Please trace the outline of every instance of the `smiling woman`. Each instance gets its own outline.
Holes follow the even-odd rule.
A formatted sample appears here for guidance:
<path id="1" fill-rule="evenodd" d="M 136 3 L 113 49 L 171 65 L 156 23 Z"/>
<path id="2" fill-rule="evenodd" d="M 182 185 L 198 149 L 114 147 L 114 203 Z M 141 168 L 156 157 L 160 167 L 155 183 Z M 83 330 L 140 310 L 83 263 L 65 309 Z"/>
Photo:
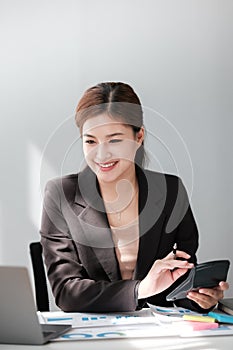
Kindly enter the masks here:
<path id="1" fill-rule="evenodd" d="M 144 137 L 143 114 L 140 100 L 132 88 L 128 84 L 108 82 L 99 84 L 87 90 L 78 103 L 75 119 L 81 134 L 84 154 L 87 165 L 85 169 L 79 173 L 52 180 L 46 185 L 41 230 L 41 239 L 50 282 L 58 306 L 65 311 L 86 311 L 90 312 L 113 311 L 133 311 L 148 304 L 170 305 L 165 296 L 181 282 L 182 278 L 196 262 L 196 252 L 198 245 L 198 232 L 185 189 L 180 179 L 173 175 L 163 174 L 147 170 L 143 167 L 144 155 Z M 221 282 L 219 286 L 191 293 L 177 303 L 182 306 L 202 312 L 211 309 L 223 296 L 223 291 L 229 287 L 226 282 Z M 178 247 L 175 261 L 172 249 L 175 242 Z"/>
<path id="2" fill-rule="evenodd" d="M 111 117 L 111 124 L 117 121 L 131 127 L 132 130 L 135 136 L 143 127 L 143 112 L 140 100 L 135 92 L 128 84 L 111 82 L 112 83 L 102 83 L 88 89 L 80 100 L 77 107 L 75 119 L 77 125 L 80 130 L 81 134 L 83 134 L 83 126 L 87 120 L 93 127 L 99 125 L 97 121 L 89 121 L 95 116 L 105 115 Z M 139 166 L 144 166 L 145 154 L 144 145 L 142 139 L 141 147 L 137 150 L 135 161 Z M 120 132 L 116 127 L 117 133 Z M 103 121 L 101 122 L 105 123 L 108 121 Z M 110 130 L 110 135 L 113 133 Z"/>
<path id="3" fill-rule="evenodd" d="M 85 158 L 88 164 L 98 177 L 99 182 L 107 181 L 108 182 L 117 181 L 131 175 L 134 167 L 134 160 L 137 150 L 141 146 L 143 139 L 143 127 L 136 133 L 133 132 L 132 127 L 121 122 L 115 122 L 112 118 L 105 114 L 93 118 L 86 121 L 83 128 L 83 149 Z"/>

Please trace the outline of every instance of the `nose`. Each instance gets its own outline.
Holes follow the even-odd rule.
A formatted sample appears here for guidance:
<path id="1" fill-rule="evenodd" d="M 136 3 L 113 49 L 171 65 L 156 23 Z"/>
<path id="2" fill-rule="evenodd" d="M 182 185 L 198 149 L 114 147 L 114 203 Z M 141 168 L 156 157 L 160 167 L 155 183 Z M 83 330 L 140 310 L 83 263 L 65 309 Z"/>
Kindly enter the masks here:
<path id="1" fill-rule="evenodd" d="M 111 152 L 109 151 L 108 144 L 107 145 L 104 141 L 103 143 L 101 143 L 97 146 L 96 151 L 96 161 L 99 162 L 105 162 L 111 158 Z"/>

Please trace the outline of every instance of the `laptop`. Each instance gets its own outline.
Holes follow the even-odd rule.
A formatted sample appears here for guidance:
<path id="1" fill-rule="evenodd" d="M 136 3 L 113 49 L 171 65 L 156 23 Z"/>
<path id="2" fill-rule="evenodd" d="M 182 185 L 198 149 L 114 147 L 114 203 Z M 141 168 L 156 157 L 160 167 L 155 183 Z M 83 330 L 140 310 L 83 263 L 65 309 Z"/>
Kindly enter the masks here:
<path id="1" fill-rule="evenodd" d="M 34 298 L 30 282 L 28 271 L 26 267 L 0 266 L 0 315 L 1 319 L 0 336 L 0 343 L 19 344 L 26 344 L 41 345 L 61 335 L 70 329 L 72 325 L 53 325 L 47 324 L 41 325 L 39 322 L 35 305 Z"/>

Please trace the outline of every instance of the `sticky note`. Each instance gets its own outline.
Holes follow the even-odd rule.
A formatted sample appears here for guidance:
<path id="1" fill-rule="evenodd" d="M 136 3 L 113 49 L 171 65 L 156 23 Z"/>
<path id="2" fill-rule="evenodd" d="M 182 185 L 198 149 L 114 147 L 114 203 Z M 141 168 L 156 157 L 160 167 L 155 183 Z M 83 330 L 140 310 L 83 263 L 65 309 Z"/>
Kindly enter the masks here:
<path id="1" fill-rule="evenodd" d="M 211 329 L 215 329 L 219 327 L 219 324 L 215 322 L 198 322 L 186 321 L 185 324 L 186 325 L 192 329 L 194 331 L 206 330 Z"/>
<path id="2" fill-rule="evenodd" d="M 207 316 L 203 316 L 191 315 L 183 315 L 183 319 L 189 321 L 204 322 L 209 322 L 207 323 L 215 322 L 215 318 Z"/>
<path id="3" fill-rule="evenodd" d="M 209 317 L 213 317 L 219 322 L 224 323 L 228 323 L 233 324 L 233 316 L 218 312 L 211 312 L 213 311 L 210 312 L 207 314 L 211 316 Z"/>

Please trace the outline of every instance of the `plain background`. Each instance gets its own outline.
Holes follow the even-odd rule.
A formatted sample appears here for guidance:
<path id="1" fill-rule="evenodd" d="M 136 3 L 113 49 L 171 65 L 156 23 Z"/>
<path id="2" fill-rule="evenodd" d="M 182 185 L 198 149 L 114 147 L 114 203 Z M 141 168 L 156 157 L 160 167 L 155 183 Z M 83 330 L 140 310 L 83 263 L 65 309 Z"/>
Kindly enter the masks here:
<path id="1" fill-rule="evenodd" d="M 74 111 L 79 99 L 86 88 L 103 81 L 123 81 L 132 85 L 145 107 L 145 126 L 147 130 L 146 144 L 150 158 L 150 168 L 180 175 L 189 194 L 200 234 L 199 261 L 227 258 L 233 263 L 232 165 L 233 57 L 233 2 L 229 0 L 81 0 L 0 0 L 0 59 L 1 121 L 0 138 L 1 162 L 0 185 L 0 264 L 25 265 L 31 270 L 28 248 L 29 242 L 38 240 L 41 215 L 41 207 L 44 185 L 49 178 L 78 171 L 82 160 L 81 144 L 74 120 Z M 232 287 L 225 295 L 233 296 L 232 266 L 228 277 Z"/>

